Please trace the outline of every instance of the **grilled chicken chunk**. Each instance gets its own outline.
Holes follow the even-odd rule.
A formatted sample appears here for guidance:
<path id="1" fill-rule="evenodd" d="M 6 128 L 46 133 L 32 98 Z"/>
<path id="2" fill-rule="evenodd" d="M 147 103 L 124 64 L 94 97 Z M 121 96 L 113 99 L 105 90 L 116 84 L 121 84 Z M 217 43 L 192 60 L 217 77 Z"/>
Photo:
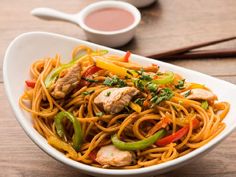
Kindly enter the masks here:
<path id="1" fill-rule="evenodd" d="M 136 88 L 132 87 L 124 87 L 122 88 L 110 88 L 103 91 L 94 99 L 94 103 L 98 105 L 100 107 L 107 113 L 114 114 L 120 112 L 124 107 L 128 105 L 132 98 L 134 96 L 139 92 Z"/>
<path id="2" fill-rule="evenodd" d="M 73 68 L 68 69 L 67 73 L 64 76 L 64 77 L 58 79 L 52 87 L 52 91 L 51 94 L 54 98 L 58 99 L 62 99 L 63 98 L 73 90 L 78 84 L 80 80 L 81 76 L 81 68 L 79 63 L 72 67 Z"/>
<path id="3" fill-rule="evenodd" d="M 190 93 L 187 97 L 189 99 L 197 100 L 201 100 L 214 101 L 216 99 L 217 99 L 216 95 L 209 91 L 204 89 L 192 89 Z M 189 92 L 187 91 L 185 92 L 184 92 L 180 95 L 184 95 L 187 92 Z"/>
<path id="4" fill-rule="evenodd" d="M 97 154 L 96 161 L 100 164 L 104 166 L 115 166 L 117 167 L 129 165 L 133 162 L 133 154 L 129 151 L 122 151 L 118 149 L 113 145 L 109 145 L 107 146 L 101 147 Z"/>

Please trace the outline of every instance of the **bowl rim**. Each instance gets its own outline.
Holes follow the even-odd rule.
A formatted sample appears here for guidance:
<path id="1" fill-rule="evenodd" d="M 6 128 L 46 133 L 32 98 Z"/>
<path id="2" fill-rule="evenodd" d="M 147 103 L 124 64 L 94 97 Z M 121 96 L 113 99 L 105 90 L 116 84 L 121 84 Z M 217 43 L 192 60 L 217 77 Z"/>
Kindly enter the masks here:
<path id="1" fill-rule="evenodd" d="M 70 166 L 80 170 L 84 172 L 90 173 L 95 173 L 100 175 L 104 174 L 109 175 L 136 175 L 150 173 L 157 171 L 166 169 L 174 166 L 178 164 L 182 164 L 186 161 L 191 159 L 201 154 L 220 142 L 224 139 L 231 134 L 236 127 L 236 123 L 227 129 L 225 129 L 224 133 L 222 132 L 214 138 L 209 142 L 201 147 L 183 156 L 176 159 L 159 164 L 147 167 L 136 169 L 106 169 L 95 167 L 78 162 L 68 158 L 54 148 L 47 144 L 42 143 L 37 139 L 35 137 L 40 135 L 35 131 L 30 131 L 34 128 L 28 126 L 24 116 L 20 113 L 19 108 L 14 106 L 14 101 L 13 97 L 10 92 L 10 87 L 8 78 L 7 73 L 8 64 L 9 60 L 7 60 L 11 50 L 15 43 L 26 37 L 37 35 L 43 35 L 49 37 L 59 38 L 67 40 L 70 40 L 99 48 L 103 48 L 114 51 L 120 53 L 125 53 L 125 52 L 96 44 L 71 37 L 66 36 L 58 34 L 46 32 L 35 31 L 33 32 L 29 32 L 23 33 L 16 37 L 9 45 L 7 49 L 4 57 L 3 66 L 3 76 L 5 91 L 16 118 L 19 123 L 29 138 L 46 153 L 55 159 Z M 216 78 L 215 79 L 222 81 L 222 82 L 231 86 L 236 90 L 236 85 Z M 205 74 L 199 72 L 184 68 L 184 70 L 188 70 L 192 72 L 196 72 L 205 76 L 212 77 Z M 151 59 L 154 64 L 157 60 Z M 137 57 L 138 55 L 133 54 L 133 57 Z M 143 59 L 148 59 L 148 58 L 140 56 Z M 169 66 L 173 66 L 173 64 L 166 64 Z M 166 63 L 161 61 L 157 61 L 160 63 Z M 184 67 L 174 66 L 178 68 L 182 68 Z"/>
<path id="2" fill-rule="evenodd" d="M 95 33 L 93 34 L 108 35 L 114 35 L 118 34 L 125 33 L 136 28 L 140 22 L 141 20 L 141 15 L 139 11 L 136 7 L 129 3 L 120 1 L 100 1 L 91 4 L 82 9 L 79 13 L 79 15 L 78 24 L 79 24 L 81 28 L 88 32 Z M 85 23 L 85 18 L 91 13 L 97 10 L 108 8 L 110 8 L 111 7 L 123 9 L 131 13 L 134 18 L 134 19 L 133 23 L 126 27 L 119 30 L 109 31 L 107 31 L 97 30 L 90 27 Z"/>

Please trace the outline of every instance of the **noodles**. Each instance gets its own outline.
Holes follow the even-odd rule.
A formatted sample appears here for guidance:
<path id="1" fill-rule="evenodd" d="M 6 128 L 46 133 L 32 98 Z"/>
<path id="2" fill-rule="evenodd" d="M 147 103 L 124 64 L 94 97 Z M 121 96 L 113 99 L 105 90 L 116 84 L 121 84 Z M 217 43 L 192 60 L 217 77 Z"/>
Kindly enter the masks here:
<path id="1" fill-rule="evenodd" d="M 128 169 L 140 168 L 158 164 L 175 159 L 191 152 L 207 143 L 223 131 L 226 125 L 222 122 L 229 111 L 230 107 L 229 103 L 225 102 L 217 102 L 216 97 L 208 88 L 200 84 L 187 82 L 179 75 L 171 72 L 161 72 L 156 64 L 147 67 L 143 67 L 134 63 L 123 61 L 122 56 L 110 55 L 105 51 L 99 50 L 95 51 L 85 46 L 79 46 L 72 51 L 72 60 L 66 64 L 61 64 L 59 54 L 52 58 L 47 58 L 36 61 L 31 65 L 30 69 L 32 80 L 26 82 L 27 86 L 25 91 L 19 99 L 19 104 L 21 108 L 31 113 L 34 127 L 38 132 L 48 140 L 49 144 L 64 153 L 67 157 L 79 162 L 98 167 Z M 125 165 L 119 165 L 118 160 L 114 166 L 107 162 L 104 164 L 96 159 L 98 155 L 102 155 L 99 151 L 104 147 L 111 147 L 111 145 L 116 147 L 118 152 L 132 154 L 132 160 Z M 66 112 L 68 117 L 60 117 L 60 121 L 57 120 L 60 112 Z M 114 134 L 120 140 L 115 143 L 112 139 Z M 78 137 L 82 137 L 82 144 L 79 140 Z M 56 95 L 51 93 L 56 92 L 61 93 Z M 123 150 L 119 152 L 119 147 Z"/>

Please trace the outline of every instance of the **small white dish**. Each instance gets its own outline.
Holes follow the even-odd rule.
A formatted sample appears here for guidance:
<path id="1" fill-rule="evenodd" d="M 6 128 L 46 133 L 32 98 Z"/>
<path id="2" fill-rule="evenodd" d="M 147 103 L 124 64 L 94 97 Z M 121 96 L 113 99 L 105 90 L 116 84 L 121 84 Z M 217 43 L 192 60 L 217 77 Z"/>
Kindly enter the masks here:
<path id="1" fill-rule="evenodd" d="M 119 47 L 124 45 L 127 43 L 134 37 L 136 28 L 140 22 L 141 18 L 141 15 L 138 9 L 132 5 L 128 3 L 119 1 L 101 1 L 89 5 L 76 14 L 69 14 L 61 12 L 58 11 L 53 9 L 47 8 L 38 8 L 31 10 L 31 14 L 40 18 L 48 20 L 58 20 L 65 21 L 76 24 L 77 25 L 81 27 L 84 31 L 89 41 L 103 45 L 111 47 Z M 84 21 L 87 15 L 97 10 L 103 9 L 106 8 L 119 8 L 125 10 L 129 12 L 133 15 L 134 19 L 133 23 L 129 26 L 123 29 L 114 31 L 101 31 L 93 29 L 87 26 Z"/>
<path id="2" fill-rule="evenodd" d="M 137 7 L 138 8 L 140 8 L 148 6 L 155 2 L 157 0 L 121 0 L 127 2 Z"/>
<path id="3" fill-rule="evenodd" d="M 228 102 L 231 104 L 231 108 L 227 116 L 224 120 L 226 127 L 220 134 L 208 143 L 190 153 L 176 159 L 160 164 L 148 167 L 137 169 L 124 170 L 114 169 L 105 169 L 94 167 L 71 160 L 54 148 L 50 146 L 44 138 L 33 128 L 31 115 L 20 108 L 18 102 L 19 97 L 21 96 L 24 90 L 24 81 L 30 77 L 29 72 L 30 65 L 37 59 L 44 57 L 55 56 L 58 52 L 65 63 L 70 58 L 72 49 L 76 46 L 81 45 L 86 45 L 94 49 L 102 49 L 109 50 L 109 52 L 113 54 L 124 55 L 124 52 L 88 42 L 69 37 L 56 34 L 41 32 L 31 32 L 20 35 L 12 41 L 7 50 L 5 56 L 3 66 L 4 86 L 11 106 L 16 116 L 16 118 L 26 133 L 32 140 L 36 144 L 49 155 L 63 163 L 75 168 L 84 173 L 96 176 L 110 177 L 113 176 L 134 177 L 149 176 L 163 173 L 174 169 L 188 163 L 193 160 L 198 158 L 205 154 L 211 150 L 231 133 L 236 127 L 235 119 L 236 115 L 236 87 L 235 85 L 201 73 L 163 62 L 136 55 L 132 55 L 132 60 L 143 65 L 150 65 L 152 62 L 158 65 L 163 69 L 170 70 L 182 75 L 189 81 L 206 84 L 218 96 L 219 100 L 223 100 Z"/>

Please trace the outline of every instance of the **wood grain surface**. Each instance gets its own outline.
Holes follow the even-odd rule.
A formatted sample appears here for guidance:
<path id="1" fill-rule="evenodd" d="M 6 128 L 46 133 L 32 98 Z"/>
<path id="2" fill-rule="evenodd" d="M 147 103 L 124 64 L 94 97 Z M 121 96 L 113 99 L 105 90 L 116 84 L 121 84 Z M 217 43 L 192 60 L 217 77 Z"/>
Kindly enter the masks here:
<path id="1" fill-rule="evenodd" d="M 29 14 L 31 9 L 37 7 L 50 7 L 70 13 L 77 12 L 88 4 L 95 1 L 89 0 L 52 0 L 48 1 L 42 0 L 1 0 L 0 11 L 0 98 L 0 176 L 7 177 L 30 177 L 34 176 L 39 177 L 70 177 L 75 176 L 86 177 L 76 170 L 60 163 L 50 157 L 40 150 L 26 135 L 15 119 L 6 97 L 4 87 L 2 72 L 2 63 L 5 51 L 11 40 L 21 33 L 31 31 L 48 31 L 70 36 L 81 39 L 86 40 L 85 35 L 81 29 L 74 25 L 61 22 L 43 21 L 33 17 Z M 142 21 L 137 30 L 136 37 L 127 45 L 121 48 L 123 50 L 130 50 L 134 53 L 145 55 L 150 55 L 157 52 L 215 39 L 236 35 L 236 0 L 160 0 L 152 6 L 141 10 L 142 16 Z M 236 132 L 234 132 L 216 148 L 204 157 L 181 168 L 166 174 L 160 175 L 159 177 L 236 177 Z M 220 58 L 214 58 L 210 59 L 178 60 L 168 60 L 170 63 L 199 71 L 228 81 L 236 84 L 236 58 L 218 59 Z M 236 41 L 233 41 L 207 48 L 236 48 Z"/>

